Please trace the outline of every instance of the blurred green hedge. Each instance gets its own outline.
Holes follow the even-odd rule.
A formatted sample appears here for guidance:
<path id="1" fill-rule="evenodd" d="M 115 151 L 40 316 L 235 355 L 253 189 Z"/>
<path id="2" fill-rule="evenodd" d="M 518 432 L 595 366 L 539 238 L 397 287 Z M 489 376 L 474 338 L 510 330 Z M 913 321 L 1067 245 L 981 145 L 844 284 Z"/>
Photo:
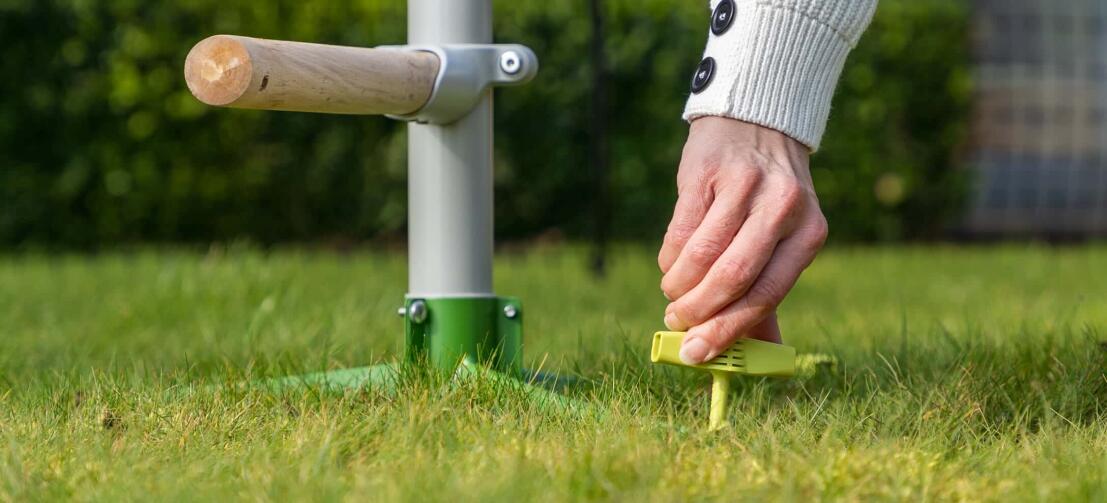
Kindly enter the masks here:
<path id="1" fill-rule="evenodd" d="M 358 46 L 403 43 L 405 2 L 397 0 L 272 0 L 267 2 L 198 0 L 153 3 L 137 0 L 0 0 L 0 245 L 86 247 L 129 242 L 196 242 L 245 238 L 265 242 L 394 237 L 402 234 L 406 216 L 404 127 L 386 119 L 210 109 L 191 99 L 180 73 L 188 49 L 207 34 L 224 33 Z M 836 239 L 892 239 L 934 236 L 957 210 L 964 193 L 956 164 L 958 145 L 964 135 L 970 93 L 966 8 L 955 0 L 883 0 L 876 20 L 845 69 L 823 149 L 813 160 L 815 179 Z M 577 204 L 588 190 L 589 24 L 587 0 L 496 1 L 497 39 L 531 45 L 543 62 L 539 78 L 529 85 L 497 93 L 497 228 L 503 238 L 524 238 L 552 230 L 581 237 L 589 225 L 588 209 Z M 611 67 L 613 228 L 618 238 L 657 240 L 667 223 L 675 193 L 672 181 L 687 127 L 679 119 L 690 73 L 699 60 L 706 35 L 706 0 L 607 0 L 607 52 Z"/>

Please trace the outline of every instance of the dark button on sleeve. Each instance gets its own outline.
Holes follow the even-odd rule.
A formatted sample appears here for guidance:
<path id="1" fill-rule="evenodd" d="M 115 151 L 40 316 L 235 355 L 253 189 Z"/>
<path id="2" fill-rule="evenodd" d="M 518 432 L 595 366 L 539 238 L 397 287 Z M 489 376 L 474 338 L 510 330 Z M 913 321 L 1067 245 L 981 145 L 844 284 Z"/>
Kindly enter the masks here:
<path id="1" fill-rule="evenodd" d="M 692 93 L 698 94 L 704 90 L 709 85 L 713 78 L 715 70 L 715 60 L 711 57 L 705 57 L 698 66 L 695 75 L 693 76 L 691 88 Z"/>
<path id="2" fill-rule="evenodd" d="M 733 0 L 722 0 L 716 7 L 712 14 L 711 23 L 711 32 L 716 36 L 721 35 L 727 31 L 732 24 L 736 8 Z"/>

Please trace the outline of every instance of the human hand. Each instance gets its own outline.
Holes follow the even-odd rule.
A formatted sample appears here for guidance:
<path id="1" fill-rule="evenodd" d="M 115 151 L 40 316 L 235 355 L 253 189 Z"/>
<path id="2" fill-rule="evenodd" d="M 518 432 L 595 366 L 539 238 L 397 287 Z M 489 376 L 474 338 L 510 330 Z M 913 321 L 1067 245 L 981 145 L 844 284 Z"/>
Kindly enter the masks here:
<path id="1" fill-rule="evenodd" d="M 809 170 L 809 153 L 805 146 L 778 131 L 733 119 L 709 116 L 692 121 L 677 176 L 678 199 L 658 259 L 663 276 L 660 287 L 671 302 L 666 308 L 665 323 L 670 330 L 688 331 L 679 354 L 684 363 L 697 364 L 715 357 L 743 336 L 780 343 L 781 337 L 775 314 L 777 308 L 826 241 L 828 227 L 818 203 Z"/>

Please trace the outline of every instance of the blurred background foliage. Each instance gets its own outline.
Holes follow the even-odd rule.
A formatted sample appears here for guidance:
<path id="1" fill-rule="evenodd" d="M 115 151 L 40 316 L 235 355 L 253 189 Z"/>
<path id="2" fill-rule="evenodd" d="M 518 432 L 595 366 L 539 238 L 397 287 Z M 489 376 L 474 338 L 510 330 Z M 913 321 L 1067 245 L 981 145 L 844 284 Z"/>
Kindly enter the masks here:
<path id="1" fill-rule="evenodd" d="M 406 210 L 405 134 L 403 126 L 383 118 L 226 110 L 203 107 L 189 95 L 180 73 L 189 47 L 208 34 L 223 33 L 357 46 L 403 43 L 405 4 L 402 0 L 178 0 L 170 3 L 135 0 L 0 0 L 0 246 L 95 248 L 106 244 L 247 239 L 262 243 L 391 240 L 403 236 Z M 876 20 L 845 68 L 823 148 L 813 159 L 814 177 L 836 240 L 887 240 L 939 236 L 957 212 L 965 193 L 958 152 L 966 132 L 971 90 L 967 6 L 955 0 L 882 0 Z M 589 76 L 589 14 L 587 0 L 495 1 L 497 40 L 525 43 L 538 53 L 543 68 L 534 83 L 497 93 L 497 231 L 502 239 L 524 239 L 550 233 L 576 238 L 588 235 L 590 208 L 579 203 L 588 192 Z M 708 16 L 705 0 L 608 0 L 604 6 L 611 95 L 611 228 L 615 238 L 658 240 L 668 221 L 675 195 L 674 175 L 687 128 L 679 119 L 690 77 L 704 46 Z"/>

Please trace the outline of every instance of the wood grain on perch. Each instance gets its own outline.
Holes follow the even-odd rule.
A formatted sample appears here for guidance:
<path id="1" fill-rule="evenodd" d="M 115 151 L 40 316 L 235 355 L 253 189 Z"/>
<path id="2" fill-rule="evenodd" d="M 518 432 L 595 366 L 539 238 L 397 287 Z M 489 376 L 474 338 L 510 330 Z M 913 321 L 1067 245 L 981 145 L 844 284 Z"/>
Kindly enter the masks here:
<path id="1" fill-rule="evenodd" d="M 430 97 L 439 66 L 438 58 L 433 53 L 383 48 L 360 48 L 270 40 L 228 35 L 215 35 L 200 42 L 190 51 L 185 64 L 185 76 L 189 89 L 196 98 L 209 105 L 238 108 L 347 114 L 408 114 L 421 108 Z"/>

